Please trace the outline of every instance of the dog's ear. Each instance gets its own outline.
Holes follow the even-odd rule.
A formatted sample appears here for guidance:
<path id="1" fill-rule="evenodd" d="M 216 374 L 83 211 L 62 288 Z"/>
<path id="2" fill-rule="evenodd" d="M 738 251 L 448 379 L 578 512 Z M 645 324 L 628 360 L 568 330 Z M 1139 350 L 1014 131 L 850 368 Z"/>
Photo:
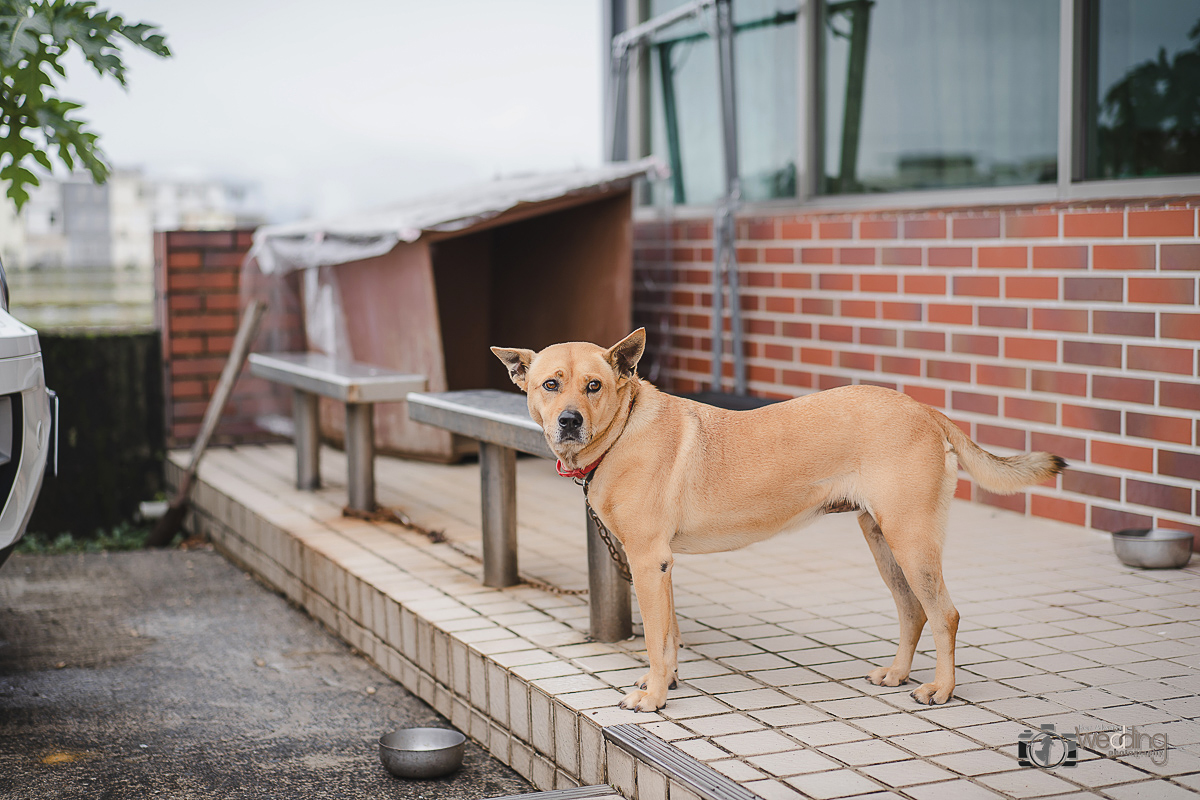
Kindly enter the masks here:
<path id="1" fill-rule="evenodd" d="M 528 369 L 535 355 L 534 351 L 526 349 L 491 347 L 491 350 L 507 368 L 511 379 L 523 392 L 526 388 L 526 382 Z"/>
<path id="2" fill-rule="evenodd" d="M 645 344 L 645 328 L 639 328 L 606 351 L 607 358 L 619 378 L 627 378 L 635 375 L 637 365 L 644 352 Z"/>

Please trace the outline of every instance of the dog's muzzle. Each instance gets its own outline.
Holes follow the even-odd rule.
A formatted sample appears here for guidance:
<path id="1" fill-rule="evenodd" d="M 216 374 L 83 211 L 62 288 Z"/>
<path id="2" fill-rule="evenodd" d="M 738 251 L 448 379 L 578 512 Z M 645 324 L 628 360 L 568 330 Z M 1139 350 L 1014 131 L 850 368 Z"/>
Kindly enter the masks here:
<path id="1" fill-rule="evenodd" d="M 576 410 L 568 409 L 559 414 L 558 422 L 557 438 L 559 442 L 582 442 L 583 415 Z"/>

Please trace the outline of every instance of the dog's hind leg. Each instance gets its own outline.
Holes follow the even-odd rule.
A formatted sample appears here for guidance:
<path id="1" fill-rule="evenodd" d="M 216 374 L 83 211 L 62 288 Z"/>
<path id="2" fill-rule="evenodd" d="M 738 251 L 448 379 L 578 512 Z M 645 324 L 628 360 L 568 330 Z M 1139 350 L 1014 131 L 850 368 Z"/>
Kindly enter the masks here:
<path id="1" fill-rule="evenodd" d="M 928 705 L 945 703 L 952 695 L 955 684 L 955 646 L 959 615 L 952 602 L 942 577 L 940 559 L 934 560 L 919 552 L 909 551 L 898 555 L 897 560 L 924 610 L 934 637 L 937 654 L 937 661 L 934 681 L 917 687 L 911 694 L 918 702 Z"/>
<path id="2" fill-rule="evenodd" d="M 918 686 L 911 694 L 920 703 L 928 705 L 945 703 L 952 694 L 955 683 L 955 643 L 959 618 L 943 579 L 941 565 L 945 513 L 927 515 L 897 516 L 894 523 L 886 513 L 881 518 L 882 533 L 912 592 L 920 603 L 934 638 L 937 654 L 935 681 Z"/>
<path id="3" fill-rule="evenodd" d="M 904 573 L 896 561 L 875 519 L 867 511 L 858 515 L 858 521 L 874 557 L 881 575 L 892 594 L 897 608 L 900 629 L 899 644 L 895 658 L 890 666 L 877 668 L 867 675 L 867 680 L 876 685 L 897 686 L 907 681 L 918 641 L 927 617 L 920 602 L 910 587 Z"/>

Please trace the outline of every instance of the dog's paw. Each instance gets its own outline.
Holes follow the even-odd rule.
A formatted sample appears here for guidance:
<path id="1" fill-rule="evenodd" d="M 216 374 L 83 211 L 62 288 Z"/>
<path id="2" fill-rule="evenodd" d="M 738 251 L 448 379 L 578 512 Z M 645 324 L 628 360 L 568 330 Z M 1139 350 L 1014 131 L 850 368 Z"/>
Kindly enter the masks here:
<path id="1" fill-rule="evenodd" d="M 639 689 L 635 689 L 627 694 L 625 698 L 619 703 L 619 707 L 623 709 L 645 712 L 653 712 L 664 706 L 666 701 L 665 695 L 660 699 L 654 698 L 649 692 Z"/>
<path id="2" fill-rule="evenodd" d="M 954 687 L 939 688 L 937 684 L 931 683 L 926 683 L 918 687 L 910 693 L 910 696 L 919 703 L 925 705 L 937 705 L 945 703 L 950 697 Z"/>
<path id="3" fill-rule="evenodd" d="M 870 672 L 866 677 L 869 682 L 878 686 L 896 687 L 907 682 L 908 677 L 908 673 L 902 673 L 889 667 L 880 667 Z"/>
<path id="4" fill-rule="evenodd" d="M 634 683 L 638 688 L 643 690 L 647 689 L 648 683 L 652 673 L 646 673 Z M 672 690 L 678 688 L 677 674 L 677 670 L 675 674 L 672 678 L 668 688 Z"/>

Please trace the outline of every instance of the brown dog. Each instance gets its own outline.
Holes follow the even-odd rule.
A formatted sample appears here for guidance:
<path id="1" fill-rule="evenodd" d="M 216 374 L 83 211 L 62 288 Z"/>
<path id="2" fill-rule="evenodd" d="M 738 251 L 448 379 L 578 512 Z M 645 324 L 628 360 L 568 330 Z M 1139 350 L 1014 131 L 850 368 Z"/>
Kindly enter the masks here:
<path id="1" fill-rule="evenodd" d="M 1061 457 L 1039 452 L 1001 458 L 982 450 L 943 414 L 903 394 L 879 387 L 855 385 L 819 392 L 752 411 L 728 411 L 662 393 L 635 373 L 646 342 L 643 328 L 608 349 L 587 343 L 561 343 L 542 350 L 491 348 L 527 396 L 531 418 L 543 428 L 549 446 L 567 470 L 594 471 L 589 500 L 603 522 L 624 544 L 643 620 L 650 670 L 620 706 L 650 712 L 662 707 L 677 675 L 678 630 L 671 581 L 673 553 L 711 553 L 739 548 L 806 523 L 827 512 L 855 510 L 882 577 L 895 598 L 900 624 L 899 648 L 891 665 L 873 670 L 866 678 L 876 685 L 896 686 L 907 681 L 922 627 L 930 622 L 937 651 L 935 679 L 911 692 L 921 704 L 945 703 L 955 687 L 954 652 L 959 616 L 943 583 L 941 561 L 947 515 L 960 464 L 988 491 L 1007 494 L 1051 478 L 1066 466 Z"/>

